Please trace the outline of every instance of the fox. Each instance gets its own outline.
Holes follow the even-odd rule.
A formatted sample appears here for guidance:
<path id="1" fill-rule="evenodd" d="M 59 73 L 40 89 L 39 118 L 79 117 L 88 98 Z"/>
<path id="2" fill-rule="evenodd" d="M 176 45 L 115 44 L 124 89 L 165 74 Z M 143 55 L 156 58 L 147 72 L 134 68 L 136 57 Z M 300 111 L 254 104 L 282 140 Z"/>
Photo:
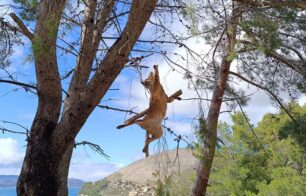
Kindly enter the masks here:
<path id="1" fill-rule="evenodd" d="M 125 121 L 124 124 L 117 127 L 119 129 L 133 124 L 137 124 L 142 128 L 146 130 L 146 135 L 145 144 L 143 150 L 147 158 L 149 156 L 149 152 L 148 148 L 150 143 L 160 138 L 163 134 L 162 124 L 161 124 L 165 117 L 167 109 L 167 103 L 169 103 L 176 99 L 180 100 L 181 98 L 177 96 L 183 93 L 182 92 L 176 93 L 169 97 L 168 97 L 163 88 L 160 82 L 158 67 L 157 65 L 153 65 L 154 73 L 150 72 L 147 78 L 140 83 L 148 90 L 150 95 L 149 108 L 136 116 Z M 143 119 L 137 120 L 136 119 L 144 115 L 145 115 Z"/>

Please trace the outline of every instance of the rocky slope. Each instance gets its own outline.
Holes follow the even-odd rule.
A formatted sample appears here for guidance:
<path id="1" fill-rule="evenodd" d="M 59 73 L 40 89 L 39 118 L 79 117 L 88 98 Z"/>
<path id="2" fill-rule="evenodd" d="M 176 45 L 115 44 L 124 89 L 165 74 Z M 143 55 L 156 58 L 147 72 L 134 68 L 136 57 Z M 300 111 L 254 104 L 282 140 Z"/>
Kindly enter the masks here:
<path id="1" fill-rule="evenodd" d="M 191 183 L 190 177 L 192 174 L 196 165 L 196 159 L 192 155 L 191 150 L 181 149 L 178 152 L 178 158 L 176 150 L 174 150 L 169 152 L 151 156 L 137 161 L 121 169 L 117 172 L 101 180 L 94 183 L 86 183 L 81 190 L 80 195 L 96 196 L 97 195 L 122 196 L 120 195 L 129 196 L 140 196 L 153 195 L 157 188 L 158 181 L 160 180 L 164 182 L 171 176 L 172 181 L 175 181 L 175 184 L 183 183 L 187 187 L 191 187 L 185 183 Z M 185 176 L 183 182 L 181 178 L 181 175 Z M 185 182 L 187 178 L 187 182 Z"/>

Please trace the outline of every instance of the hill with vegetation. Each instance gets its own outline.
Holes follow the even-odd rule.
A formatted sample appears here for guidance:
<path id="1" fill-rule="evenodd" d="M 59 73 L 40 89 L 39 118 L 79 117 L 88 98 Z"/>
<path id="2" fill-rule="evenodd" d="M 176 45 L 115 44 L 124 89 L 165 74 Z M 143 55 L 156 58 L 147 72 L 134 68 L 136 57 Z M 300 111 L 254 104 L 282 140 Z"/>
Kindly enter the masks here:
<path id="1" fill-rule="evenodd" d="M 79 194 L 82 195 L 94 196 L 99 195 L 114 195 L 118 196 L 129 195 L 151 195 L 158 190 L 162 182 L 171 177 L 191 174 L 194 169 L 196 165 L 196 158 L 192 155 L 192 151 L 187 149 L 180 149 L 178 152 L 174 150 L 156 155 L 151 156 L 148 158 L 144 158 L 133 163 L 123 168 L 111 175 L 99 181 L 93 183 L 91 182 L 85 183 L 81 190 Z M 190 185 L 191 188 L 191 182 L 192 181 L 188 180 Z"/>
<path id="2" fill-rule="evenodd" d="M 212 168 L 207 195 L 221 196 L 226 195 L 247 195 L 251 196 L 260 195 L 297 195 L 305 195 L 306 191 L 306 170 L 305 166 L 306 156 L 306 105 L 301 106 L 296 103 L 291 103 L 287 105 L 295 120 L 294 122 L 283 110 L 275 114 L 267 113 L 257 125 L 251 125 L 245 113 L 236 113 L 231 116 L 232 124 L 230 125 L 224 122 L 220 122 L 218 128 L 218 133 L 219 143 L 216 149 L 216 153 Z M 201 143 L 196 143 L 194 152 L 183 149 L 179 150 L 179 161 L 174 161 L 176 158 L 176 151 L 153 156 L 133 163 L 104 179 L 93 183 L 85 183 L 80 193 L 82 195 L 95 196 L 99 195 L 114 196 L 129 195 L 127 196 L 156 195 L 160 196 L 169 195 L 190 195 L 191 188 L 195 178 L 195 172 L 197 157 L 201 157 Z"/>
<path id="3" fill-rule="evenodd" d="M 18 175 L 0 175 L 0 187 L 15 187 L 18 179 Z M 68 187 L 82 187 L 84 183 L 85 182 L 79 179 L 71 178 L 69 178 L 68 181 Z"/>

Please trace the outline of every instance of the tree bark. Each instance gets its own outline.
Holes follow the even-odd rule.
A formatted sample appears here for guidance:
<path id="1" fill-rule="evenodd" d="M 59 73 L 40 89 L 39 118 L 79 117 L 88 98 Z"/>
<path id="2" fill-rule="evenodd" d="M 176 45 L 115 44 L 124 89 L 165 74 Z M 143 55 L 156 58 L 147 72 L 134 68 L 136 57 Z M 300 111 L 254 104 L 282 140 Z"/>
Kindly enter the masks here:
<path id="1" fill-rule="evenodd" d="M 103 30 L 106 25 L 106 21 L 115 4 L 113 0 L 106 0 L 103 10 L 96 9 L 96 0 L 89 0 L 82 27 L 82 36 L 79 56 L 76 64 L 76 68 L 70 84 L 67 96 L 64 101 L 64 107 L 61 113 L 62 101 L 62 89 L 58 69 L 56 54 L 56 42 L 59 23 L 65 6 L 66 0 L 41 0 L 39 7 L 39 13 L 36 25 L 34 36 L 31 40 L 32 41 L 36 72 L 38 100 L 38 108 L 31 129 L 25 157 L 17 185 L 17 194 L 20 196 L 56 196 L 54 195 L 64 196 L 68 195 L 67 183 L 69 167 L 74 145 L 75 138 L 91 113 L 103 97 L 128 60 L 128 56 L 144 28 L 156 5 L 157 0 L 133 0 L 131 5 L 130 12 L 126 25 L 120 37 L 113 45 L 107 53 L 93 77 L 89 78 L 93 60 L 97 51 Z M 88 23 L 85 19 L 93 17 L 96 10 L 96 16 L 95 29 L 92 23 Z"/>
<path id="2" fill-rule="evenodd" d="M 211 168 L 215 152 L 216 143 L 217 139 L 217 127 L 220 110 L 222 103 L 223 96 L 225 91 L 226 85 L 228 78 L 231 64 L 233 60 L 232 56 L 235 52 L 236 36 L 238 18 L 239 16 L 235 7 L 234 6 L 232 15 L 228 22 L 229 23 L 226 29 L 226 43 L 223 50 L 224 54 L 221 62 L 217 77 L 217 80 L 213 92 L 211 103 L 209 109 L 208 115 L 206 121 L 206 127 L 199 130 L 200 132 L 200 137 L 203 136 L 204 147 L 202 152 L 202 156 L 197 169 L 197 175 L 196 180 L 193 186 L 192 193 L 193 196 L 201 196 L 206 194 L 209 178 Z"/>
<path id="3" fill-rule="evenodd" d="M 33 45 L 33 51 L 35 58 L 35 64 L 37 84 L 38 106 L 34 120 L 32 124 L 30 135 L 22 169 L 17 185 L 17 195 L 58 195 L 59 186 L 63 183 L 58 177 L 58 163 L 61 158 L 61 153 L 54 151 L 54 147 L 50 138 L 54 129 L 56 128 L 60 113 L 62 97 L 61 89 L 61 85 L 56 58 L 56 47 L 57 31 L 59 26 L 59 22 L 65 5 L 65 0 L 57 0 L 53 1 L 41 1 L 39 8 L 40 11 L 36 26 L 35 33 L 32 43 Z"/>
<path id="4" fill-rule="evenodd" d="M 255 1 L 243 0 L 234 0 L 242 4 L 244 4 L 255 7 L 268 7 L 266 6 L 278 8 L 281 7 L 286 7 L 298 9 L 306 10 L 306 5 L 305 3 L 301 1 L 300 3 L 291 1 L 283 1 L 275 0 L 265 1 L 259 0 Z"/>

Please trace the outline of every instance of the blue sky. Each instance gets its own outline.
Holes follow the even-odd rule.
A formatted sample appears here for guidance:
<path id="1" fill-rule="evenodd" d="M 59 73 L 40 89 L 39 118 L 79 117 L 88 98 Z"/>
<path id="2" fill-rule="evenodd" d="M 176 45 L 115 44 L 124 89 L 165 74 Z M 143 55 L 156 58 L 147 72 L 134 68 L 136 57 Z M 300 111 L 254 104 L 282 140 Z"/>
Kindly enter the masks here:
<path id="1" fill-rule="evenodd" d="M 75 141 L 81 141 L 85 140 L 100 145 L 106 154 L 110 155 L 110 160 L 107 160 L 87 147 L 80 146 L 74 150 L 69 176 L 80 178 L 86 180 L 97 180 L 125 165 L 144 157 L 142 150 L 145 138 L 145 131 L 135 125 L 119 130 L 115 128 L 124 122 L 124 120 L 130 117 L 128 114 L 104 109 L 96 108 L 90 116 Z M 0 114 L 0 126 L 15 131 L 26 131 L 19 127 L 2 121 L 8 121 L 17 123 L 29 129 L 30 129 L 36 111 L 37 99 L 35 95 L 26 91 L 18 86 L 10 85 L 1 83 L 0 92 L 0 102 L 2 111 Z M 102 99 L 101 104 L 126 109 L 134 108 L 134 111 L 142 111 L 148 107 L 148 95 L 143 87 L 139 84 L 139 77 L 135 71 L 127 68 L 123 70 L 120 75 L 113 84 L 113 88 L 119 88 L 119 91 L 109 91 L 106 96 Z M 22 161 L 26 148 L 25 135 L 6 133 L 0 135 L 0 174 L 18 174 L 22 165 Z M 34 65 L 32 61 L 27 60 L 31 54 L 30 45 L 27 39 L 23 38 L 25 45 L 14 46 L 12 55 L 10 59 L 12 63 L 8 69 L 19 81 L 35 83 L 35 74 Z M 189 109 L 189 115 L 185 115 L 183 109 L 178 109 L 179 115 L 176 115 L 176 110 L 174 105 L 179 103 L 169 105 L 169 119 L 166 123 L 169 127 L 177 132 L 191 137 L 191 127 L 190 123 L 193 119 L 196 107 L 191 108 L 189 103 L 182 102 L 182 107 Z M 161 79 L 165 86 L 165 90 L 170 94 L 182 88 L 182 83 L 187 90 L 187 83 L 183 81 L 182 75 L 177 79 L 177 73 L 172 73 L 171 68 L 167 66 L 160 56 L 154 56 L 146 60 L 146 65 L 152 68 L 153 64 L 160 64 Z M 69 71 L 71 67 L 75 64 L 75 58 L 71 56 L 66 56 L 59 52 L 58 57 L 59 68 L 62 72 Z M 160 141 L 167 141 L 168 148 L 172 149 L 176 147 L 176 143 L 173 136 L 165 134 L 165 140 Z M 159 142 L 155 142 L 150 145 L 151 153 L 155 152 L 158 148 Z M 71 30 L 68 39 L 74 39 L 77 34 L 77 30 Z M 147 27 L 142 37 L 151 36 L 151 28 Z M 0 77 L 4 79 L 8 79 L 2 70 Z M 143 72 L 143 78 L 145 78 L 150 70 Z M 165 79 L 174 78 L 176 79 L 168 83 Z M 66 88 L 68 81 L 63 81 L 63 87 Z M 35 26 L 31 24 L 27 26 L 32 30 Z M 115 101 L 102 101 L 110 98 Z M 181 142 L 182 147 L 187 145 Z M 179 127 L 179 131 L 175 130 Z"/>
<path id="2" fill-rule="evenodd" d="M 92 181 L 100 179 L 126 165 L 145 156 L 142 152 L 145 136 L 145 131 L 135 125 L 119 130 L 115 128 L 130 116 L 120 112 L 96 108 L 90 116 L 77 137 L 76 141 L 81 141 L 85 140 L 94 143 L 99 144 L 106 154 L 110 155 L 110 161 L 93 152 L 89 147 L 79 147 L 74 150 L 69 176 L 82 179 L 88 181 Z M 21 87 L 0 83 L 0 103 L 1 107 L 0 120 L 10 121 L 18 123 L 30 129 L 36 111 L 37 99 L 35 95 L 23 90 L 25 89 L 13 90 Z M 134 111 L 141 111 L 147 108 L 148 104 L 148 95 L 140 84 L 139 76 L 134 70 L 126 68 L 121 73 L 113 84 L 114 88 L 121 89 L 117 91 L 109 91 L 106 96 L 102 99 L 101 104 L 126 109 L 135 108 Z M 0 135 L 0 174 L 18 174 L 22 163 L 22 159 L 24 155 L 26 142 L 24 135 L 6 133 Z M 197 101 L 176 101 L 168 105 L 168 109 L 166 125 L 178 133 L 186 136 L 190 139 L 194 138 L 193 134 L 193 127 L 195 123 L 195 118 L 198 112 L 198 105 Z M 153 63 L 159 65 L 161 81 L 167 94 L 171 94 L 177 90 L 182 89 L 184 98 L 195 97 L 195 92 L 188 88 L 188 82 L 183 77 L 184 72 L 179 69 L 173 71 L 171 67 L 167 65 L 166 61 L 158 55 L 153 55 L 143 63 L 151 68 L 143 72 L 143 79 L 147 76 L 148 72 L 152 70 Z M 34 65 L 32 61 L 25 61 L 30 53 L 29 46 L 27 41 L 25 46 L 19 46 L 14 48 L 14 53 L 10 59 L 12 63 L 8 70 L 16 73 L 19 81 L 30 81 L 35 82 Z M 240 81 L 239 87 L 245 89 L 248 93 L 255 93 L 249 105 L 246 110 L 253 124 L 258 122 L 264 113 L 276 111 L 268 97 L 263 92 L 259 91 L 255 88 L 246 88 L 249 86 Z M 191 70 L 195 70 L 197 64 L 187 63 L 180 58 L 176 58 L 175 53 L 181 54 L 185 59 L 189 58 L 186 52 L 183 48 L 175 48 L 167 47 L 167 52 L 172 55 L 174 61 Z M 66 71 L 75 64 L 75 59 L 72 57 L 61 56 L 59 52 L 59 63 L 61 71 Z M 194 39 L 186 42 L 187 45 L 198 52 L 207 51 L 207 47 L 199 40 Z M 175 148 L 176 144 L 172 135 L 166 133 L 162 142 L 166 141 L 169 149 Z M 0 122 L 0 126 L 17 131 L 25 131 L 20 128 L 6 123 Z M 152 36 L 152 28 L 148 25 L 142 35 L 143 38 Z M 150 145 L 151 153 L 158 150 L 158 141 Z M 229 116 L 223 113 L 219 118 L 224 121 L 229 121 Z M 210 94 L 203 93 L 204 97 L 210 98 Z M 207 111 L 208 103 L 204 103 L 205 112 Z M 174 30 L 181 31 L 179 24 Z M 301 104 L 305 103 L 305 97 L 300 100 Z M 110 98 L 115 101 L 102 101 Z M 6 75 L 0 71 L 0 77 Z M 75 37 L 71 32 L 71 39 Z M 65 87 L 67 81 L 63 81 Z M 182 141 L 181 145 L 186 146 Z"/>

